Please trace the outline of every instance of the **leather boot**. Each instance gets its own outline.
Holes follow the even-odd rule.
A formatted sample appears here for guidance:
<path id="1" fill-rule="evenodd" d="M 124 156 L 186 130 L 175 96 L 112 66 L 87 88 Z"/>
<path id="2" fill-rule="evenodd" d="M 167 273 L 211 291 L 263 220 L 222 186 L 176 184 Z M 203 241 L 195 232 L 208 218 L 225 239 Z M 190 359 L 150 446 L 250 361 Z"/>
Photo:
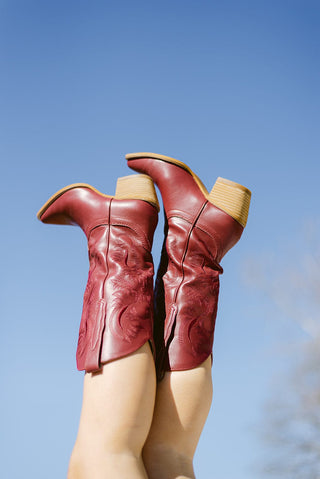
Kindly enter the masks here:
<path id="1" fill-rule="evenodd" d="M 197 176 L 184 163 L 169 157 L 152 153 L 135 153 L 126 155 L 129 167 L 139 172 L 148 174 L 158 186 L 162 196 L 166 219 L 164 244 L 156 282 L 155 301 L 155 340 L 157 347 L 157 367 L 158 377 L 162 377 L 165 371 L 187 370 L 197 367 L 211 355 L 212 351 L 219 290 L 219 276 L 223 271 L 220 262 L 229 249 L 235 245 L 240 238 L 247 221 L 251 193 L 247 188 L 228 180 L 218 178 L 210 194 Z"/>
<path id="2" fill-rule="evenodd" d="M 65 187 L 50 198 L 40 210 L 37 216 L 43 223 L 79 225 L 87 236 L 90 267 L 87 285 L 85 290 L 77 351 L 77 368 L 89 372 L 98 371 L 103 363 L 120 358 L 135 351 L 148 341 L 152 346 L 153 326 L 153 264 L 151 250 L 154 232 L 157 224 L 159 207 L 154 185 L 150 177 L 143 175 L 134 175 L 118 179 L 115 196 L 104 195 L 90 185 L 79 183 Z"/>

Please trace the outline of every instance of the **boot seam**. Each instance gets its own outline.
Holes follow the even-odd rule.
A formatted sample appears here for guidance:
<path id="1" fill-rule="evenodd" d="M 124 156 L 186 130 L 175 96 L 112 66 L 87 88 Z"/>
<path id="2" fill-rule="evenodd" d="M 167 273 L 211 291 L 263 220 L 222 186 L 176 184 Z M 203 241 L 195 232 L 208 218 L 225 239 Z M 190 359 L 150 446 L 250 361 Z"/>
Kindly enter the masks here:
<path id="1" fill-rule="evenodd" d="M 190 228 L 187 236 L 184 250 L 183 254 L 180 265 L 181 263 L 182 276 L 181 281 L 178 286 L 174 295 L 174 303 L 176 303 L 177 298 L 179 291 L 184 279 L 184 261 L 186 257 L 190 241 L 191 235 L 201 214 L 205 207 L 208 202 L 207 199 L 201 206 Z"/>
<path id="2" fill-rule="evenodd" d="M 217 252 L 218 254 L 220 250 L 221 252 L 221 238 L 219 234 L 213 233 L 212 233 L 208 231 L 202 227 L 198 225 L 194 226 L 201 231 L 206 234 L 216 243 Z"/>
<path id="3" fill-rule="evenodd" d="M 150 242 L 147 237 L 142 230 L 138 226 L 134 227 L 130 224 L 126 223 L 127 222 L 115 221 L 117 222 L 112 222 L 111 221 L 110 226 L 117 226 L 126 227 L 130 229 L 135 232 L 141 241 L 143 245 L 144 248 L 149 251 L 151 250 L 151 246 Z"/>
<path id="4" fill-rule="evenodd" d="M 165 337 L 167 338 L 167 342 L 165 345 L 165 350 L 168 351 L 171 342 L 168 342 L 173 335 L 174 329 L 175 329 L 176 319 L 179 311 L 176 304 L 180 288 L 183 283 L 185 277 L 184 268 L 183 264 L 186 257 L 191 236 L 197 222 L 208 201 L 206 200 L 201 206 L 198 211 L 193 222 L 190 226 L 185 243 L 183 254 L 180 262 L 181 274 L 181 279 L 177 287 L 173 297 L 173 301 L 170 307 L 170 315 L 174 313 L 174 317 L 171 322 L 170 327 L 170 332 L 166 331 L 167 328 L 165 326 Z"/>
<path id="5" fill-rule="evenodd" d="M 102 223 L 98 223 L 91 226 L 86 229 L 86 234 L 89 240 L 90 237 L 92 232 L 96 229 L 100 227 L 109 227 L 115 226 L 126 227 L 130 229 L 136 233 L 140 240 L 143 246 L 147 251 L 151 251 L 151 246 L 150 242 L 147 237 L 140 228 L 137 227 L 135 228 L 128 224 L 127 223 L 118 221 L 116 222 L 106 223 L 105 221 Z"/>

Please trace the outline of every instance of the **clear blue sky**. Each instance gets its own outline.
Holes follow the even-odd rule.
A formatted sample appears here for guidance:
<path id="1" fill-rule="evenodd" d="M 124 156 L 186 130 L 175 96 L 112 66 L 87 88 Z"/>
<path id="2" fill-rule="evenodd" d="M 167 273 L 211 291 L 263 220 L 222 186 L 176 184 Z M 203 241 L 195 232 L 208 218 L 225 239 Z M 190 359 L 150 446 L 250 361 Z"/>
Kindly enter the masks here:
<path id="1" fill-rule="evenodd" d="M 269 384 L 282 362 L 274 347 L 284 333 L 268 314 L 267 300 L 246 285 L 241 277 L 248 258 L 272 254 L 277 258 L 293 249 L 306 219 L 319 216 L 319 28 L 320 6 L 317 0 L 231 0 L 95 1 L 0 0 L 1 136 L 1 212 L 2 220 L 1 251 L 1 330 L 0 349 L 2 391 L 0 397 L 1 435 L 1 478 L 55 479 L 64 477 L 77 429 L 81 403 L 83 373 L 76 372 L 75 349 L 88 267 L 85 237 L 78 228 L 41 225 L 35 213 L 55 190 L 73 182 L 87 182 L 108 194 L 113 194 L 117 177 L 130 174 L 123 155 L 137 151 L 152 151 L 181 159 L 197 173 L 210 190 L 218 175 L 241 183 L 253 190 L 253 198 L 248 225 L 240 243 L 225 257 L 214 354 L 214 404 L 196 456 L 197 479 L 259 479 L 253 468 L 262 451 L 256 434 Z M 154 258 L 157 265 L 162 238 L 161 221 L 154 244 Z"/>

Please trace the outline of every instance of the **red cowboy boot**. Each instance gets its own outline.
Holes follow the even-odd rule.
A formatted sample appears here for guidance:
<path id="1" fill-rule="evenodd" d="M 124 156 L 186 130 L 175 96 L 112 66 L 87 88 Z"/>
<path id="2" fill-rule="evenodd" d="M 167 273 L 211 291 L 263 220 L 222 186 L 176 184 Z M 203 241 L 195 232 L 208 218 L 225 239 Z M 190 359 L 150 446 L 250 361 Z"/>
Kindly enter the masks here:
<path id="1" fill-rule="evenodd" d="M 247 188 L 228 180 L 218 178 L 210 194 L 196 175 L 184 163 L 168 157 L 151 153 L 135 153 L 126 155 L 129 167 L 139 172 L 148 174 L 158 186 L 162 196 L 166 218 L 166 234 L 159 271 L 156 279 L 155 306 L 156 317 L 155 324 L 155 338 L 158 361 L 157 365 L 158 377 L 162 376 L 165 370 L 185 370 L 197 367 L 211 355 L 212 351 L 219 290 L 219 276 L 223 271 L 220 265 L 220 261 L 230 248 L 235 245 L 240 238 L 247 220 L 251 194 Z"/>
<path id="2" fill-rule="evenodd" d="M 38 218 L 45 223 L 79 225 L 87 236 L 90 266 L 88 281 L 85 291 L 77 351 L 77 369 L 92 372 L 101 369 L 101 365 L 111 360 L 118 359 L 135 351 L 148 341 L 152 344 L 153 326 L 153 264 L 151 252 L 154 231 L 158 220 L 159 205 L 152 180 L 145 175 L 134 175 L 118 179 L 115 197 L 102 194 L 90 185 L 84 184 L 74 184 L 64 188 L 51 197 L 38 213 Z"/>

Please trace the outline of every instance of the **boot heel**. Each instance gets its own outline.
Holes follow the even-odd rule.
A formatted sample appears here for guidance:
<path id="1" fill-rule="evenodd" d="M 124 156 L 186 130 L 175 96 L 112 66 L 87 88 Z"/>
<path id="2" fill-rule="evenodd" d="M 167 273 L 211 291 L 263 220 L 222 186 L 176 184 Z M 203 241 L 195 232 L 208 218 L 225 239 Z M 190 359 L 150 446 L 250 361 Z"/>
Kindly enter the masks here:
<path id="1" fill-rule="evenodd" d="M 138 199 L 146 201 L 156 207 L 157 211 L 161 210 L 160 209 L 159 204 L 155 189 L 154 184 L 152 180 L 149 176 L 142 174 L 132 175 L 118 178 L 116 188 L 115 199 L 119 200 L 128 199 Z"/>
<path id="2" fill-rule="evenodd" d="M 231 216 L 244 227 L 246 226 L 251 198 L 251 191 L 243 186 L 230 180 L 219 177 L 218 178 L 209 195 L 208 200 L 213 204 Z"/>

